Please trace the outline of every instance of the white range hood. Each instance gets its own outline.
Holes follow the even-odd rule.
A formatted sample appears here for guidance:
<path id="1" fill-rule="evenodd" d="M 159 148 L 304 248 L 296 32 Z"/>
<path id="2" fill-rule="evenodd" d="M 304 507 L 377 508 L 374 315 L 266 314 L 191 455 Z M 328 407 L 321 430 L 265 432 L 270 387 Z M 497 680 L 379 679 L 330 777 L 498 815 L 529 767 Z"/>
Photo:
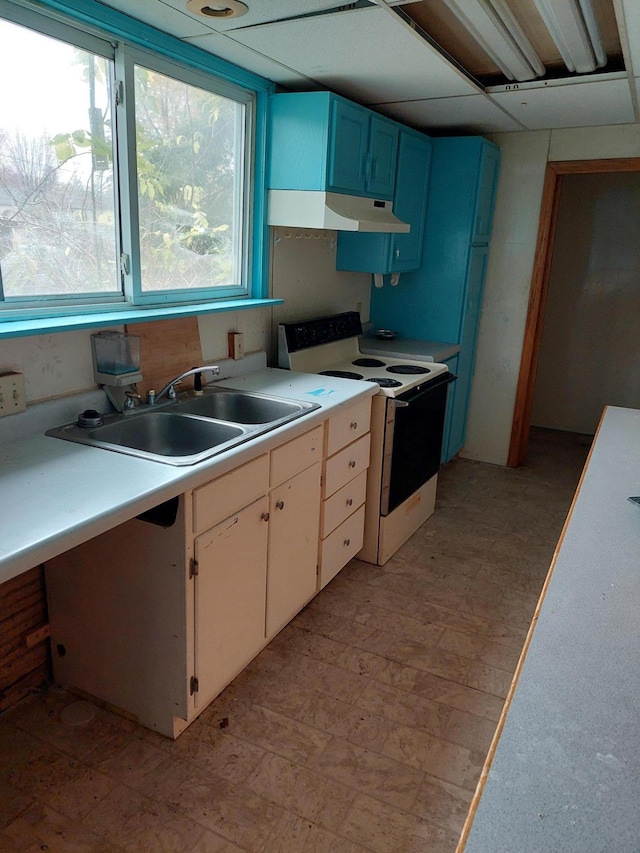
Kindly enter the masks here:
<path id="1" fill-rule="evenodd" d="M 392 202 L 321 191 L 289 190 L 269 190 L 268 207 L 268 224 L 288 227 L 367 232 L 409 233 L 410 225 L 399 220 L 392 212 Z"/>

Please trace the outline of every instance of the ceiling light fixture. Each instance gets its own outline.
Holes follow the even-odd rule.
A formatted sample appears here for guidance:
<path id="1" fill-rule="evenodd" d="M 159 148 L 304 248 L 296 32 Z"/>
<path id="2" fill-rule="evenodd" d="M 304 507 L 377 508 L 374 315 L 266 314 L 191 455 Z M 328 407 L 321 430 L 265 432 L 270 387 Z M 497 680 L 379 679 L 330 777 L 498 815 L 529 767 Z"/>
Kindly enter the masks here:
<path id="1" fill-rule="evenodd" d="M 206 17 L 220 18 L 235 17 L 239 17 L 247 13 L 248 9 L 247 5 L 239 0 L 223 0 L 220 2 L 215 2 L 207 3 L 206 0 L 187 0 L 187 9 L 191 12 Z"/>
<path id="2" fill-rule="evenodd" d="M 473 38 L 509 80 L 526 81 L 545 75 L 545 67 L 509 8 L 503 0 L 444 0 L 445 4 L 460 21 Z"/>
<path id="3" fill-rule="evenodd" d="M 568 70 L 572 72 L 585 73 L 593 72 L 596 68 L 606 65 L 607 61 L 591 0 L 534 0 L 535 5 L 557 47 Z"/>

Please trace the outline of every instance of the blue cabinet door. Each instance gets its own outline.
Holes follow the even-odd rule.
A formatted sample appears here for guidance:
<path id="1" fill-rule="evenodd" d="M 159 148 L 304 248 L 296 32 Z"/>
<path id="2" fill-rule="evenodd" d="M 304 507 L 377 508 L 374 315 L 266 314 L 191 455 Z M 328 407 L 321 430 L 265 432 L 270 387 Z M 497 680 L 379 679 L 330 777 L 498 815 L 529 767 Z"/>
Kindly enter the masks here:
<path id="1" fill-rule="evenodd" d="M 447 458 L 451 458 L 463 448 L 466 435 L 467 414 L 474 370 L 477 330 L 488 251 L 486 245 L 470 248 L 468 261 L 465 306 L 461 323 L 460 344 L 461 348 L 458 355 L 457 372 L 458 378 L 456 383 L 447 450 Z"/>
<path id="2" fill-rule="evenodd" d="M 412 228 L 408 234 L 339 232 L 338 237 L 336 265 L 337 270 L 378 273 L 400 272 L 418 269 L 421 263 L 431 151 L 431 142 L 428 137 L 413 131 L 399 129 L 398 151 L 393 200 L 393 212 L 404 222 L 408 222 Z"/>
<path id="3" fill-rule="evenodd" d="M 394 199 L 394 212 L 401 220 L 410 224 L 412 230 L 407 234 L 393 234 L 392 238 L 390 272 L 400 272 L 418 269 L 421 262 L 425 220 L 426 214 L 431 144 L 428 137 L 402 132 L 399 138 L 398 161 Z"/>
<path id="4" fill-rule="evenodd" d="M 369 111 L 341 99 L 333 98 L 331 102 L 331 109 L 328 163 L 328 189 L 333 191 L 363 195 L 366 190 L 366 169 L 369 140 Z"/>
<path id="5" fill-rule="evenodd" d="M 367 194 L 382 199 L 392 199 L 394 192 L 399 131 L 397 125 L 393 122 L 372 114 L 370 120 L 369 143 L 366 190 Z"/>

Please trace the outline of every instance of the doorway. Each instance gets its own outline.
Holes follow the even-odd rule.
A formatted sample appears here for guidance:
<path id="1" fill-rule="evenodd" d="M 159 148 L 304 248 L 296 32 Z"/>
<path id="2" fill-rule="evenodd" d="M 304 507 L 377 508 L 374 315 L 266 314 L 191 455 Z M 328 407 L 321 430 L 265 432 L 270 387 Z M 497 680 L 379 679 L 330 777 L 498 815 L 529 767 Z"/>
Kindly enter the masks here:
<path id="1" fill-rule="evenodd" d="M 616 265 L 615 252 L 608 252 L 607 240 L 613 244 L 624 234 L 627 223 L 618 210 L 621 188 L 625 184 L 621 173 L 640 172 L 640 158 L 622 160 L 573 161 L 549 163 L 546 171 L 536 252 L 511 438 L 508 465 L 514 468 L 524 463 L 535 400 L 536 420 L 548 418 L 553 406 L 553 393 L 577 398 L 574 413 L 569 413 L 564 405 L 560 419 L 548 421 L 551 428 L 576 429 L 576 424 L 590 424 L 593 420 L 593 408 L 598 405 L 597 395 L 590 392 L 587 379 L 581 380 L 581 396 L 565 387 L 572 375 L 579 375 L 579 365 L 574 362 L 589 352 L 589 334 L 596 330 L 597 341 L 593 341 L 601 357 L 597 377 L 613 376 L 611 358 L 607 358 L 607 346 L 617 345 L 611 318 L 611 308 L 617 306 L 619 316 L 629 318 L 632 307 L 623 308 L 619 303 L 620 287 L 624 291 L 624 272 L 616 268 L 617 282 L 611 279 Z M 552 388 L 553 370 L 568 372 L 564 390 L 546 393 Z M 573 222 L 571 209 L 583 192 L 590 201 L 576 212 L 575 220 L 582 219 L 582 233 Z M 582 270 L 571 270 L 571 252 L 578 258 L 580 250 L 576 245 L 576 234 L 582 246 Z M 628 389 L 623 392 L 617 391 L 615 400 L 605 396 L 604 401 L 629 406 Z M 562 340 L 564 351 L 554 369 L 552 349 Z M 536 393 L 536 380 L 539 369 L 547 388 Z M 548 306 L 555 314 L 545 333 L 545 315 Z M 581 186 L 578 176 L 596 176 L 594 180 Z M 597 175 L 612 177 L 608 187 L 605 178 L 599 188 Z M 568 338 L 572 339 L 577 355 L 565 347 Z M 640 176 L 634 176 L 628 185 L 640 186 Z M 618 230 L 609 222 L 612 217 L 618 219 Z M 555 317 L 560 305 L 565 318 Z M 554 257 L 557 237 L 559 254 Z M 564 287 L 567 279 L 571 279 L 571 287 Z M 568 201 L 563 208 L 563 194 Z M 554 292 L 550 300 L 551 286 Z"/>

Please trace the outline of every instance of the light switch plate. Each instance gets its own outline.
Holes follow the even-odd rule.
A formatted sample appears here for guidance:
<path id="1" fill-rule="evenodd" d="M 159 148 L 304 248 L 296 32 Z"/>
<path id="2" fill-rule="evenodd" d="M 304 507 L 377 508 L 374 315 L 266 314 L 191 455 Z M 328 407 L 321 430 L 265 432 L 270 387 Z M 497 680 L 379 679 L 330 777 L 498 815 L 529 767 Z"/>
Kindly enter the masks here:
<path id="1" fill-rule="evenodd" d="M 25 411 L 26 409 L 26 403 L 24 377 L 21 373 L 8 372 L 6 373 L 0 373 L 0 417 Z"/>

